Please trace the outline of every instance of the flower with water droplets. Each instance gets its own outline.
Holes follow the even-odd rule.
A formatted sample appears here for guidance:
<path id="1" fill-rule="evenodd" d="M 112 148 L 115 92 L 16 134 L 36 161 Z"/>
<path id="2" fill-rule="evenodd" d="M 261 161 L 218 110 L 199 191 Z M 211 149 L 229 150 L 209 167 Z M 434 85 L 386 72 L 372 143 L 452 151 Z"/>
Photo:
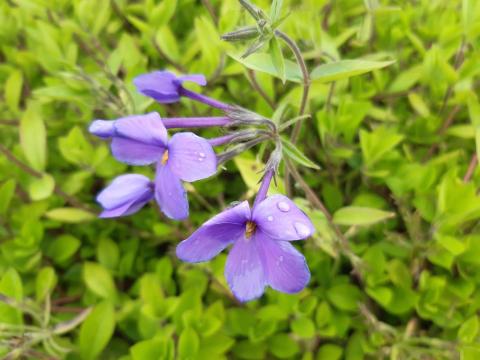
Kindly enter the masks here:
<path id="1" fill-rule="evenodd" d="M 262 295 L 266 286 L 285 293 L 295 293 L 301 291 L 307 284 L 310 278 L 310 273 L 303 255 L 291 245 L 290 241 L 304 239 L 310 236 L 314 231 L 313 225 L 307 216 L 289 199 L 282 195 L 272 195 L 254 204 L 251 210 L 247 200 L 217 215 L 205 223 L 187 239 L 181 242 L 176 249 L 177 256 L 182 260 L 188 262 L 201 262 L 210 260 L 228 246 L 233 245 L 227 259 L 225 274 L 228 283 L 235 296 L 241 301 L 247 301 L 257 298 Z"/>
<path id="2" fill-rule="evenodd" d="M 89 127 L 90 132 L 103 138 L 111 138 L 111 148 L 113 156 L 119 161 L 132 165 L 144 165 L 157 164 L 154 191 L 155 199 L 166 216 L 173 219 L 185 219 L 188 215 L 188 201 L 181 181 L 192 182 L 209 177 L 216 172 L 217 162 L 216 156 L 211 145 L 204 139 L 192 133 L 187 132 L 174 134 L 172 138 L 168 139 L 167 131 L 158 114 L 153 112 L 145 115 L 137 115 L 125 117 L 114 121 L 96 120 Z"/>
<path id="3" fill-rule="evenodd" d="M 155 71 L 150 73 L 139 75 L 133 80 L 134 84 L 139 92 L 144 95 L 153 98 L 159 103 L 166 104 L 178 102 L 182 96 L 188 97 L 196 101 L 198 101 L 210 106 L 218 108 L 223 110 L 229 108 L 229 105 L 187 89 L 183 85 L 184 82 L 192 82 L 204 87 L 207 83 L 205 76 L 200 74 L 183 75 L 178 76 L 171 72 L 167 71 Z"/>

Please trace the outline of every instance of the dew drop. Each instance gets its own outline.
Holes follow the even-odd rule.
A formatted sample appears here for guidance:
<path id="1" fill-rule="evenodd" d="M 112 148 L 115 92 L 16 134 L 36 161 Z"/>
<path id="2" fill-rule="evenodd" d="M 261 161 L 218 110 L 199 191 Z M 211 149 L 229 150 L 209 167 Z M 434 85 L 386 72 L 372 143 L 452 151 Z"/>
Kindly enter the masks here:
<path id="1" fill-rule="evenodd" d="M 274 218 L 272 217 L 274 216 L 268 216 L 267 219 L 269 222 L 272 222 Z"/>
<path id="2" fill-rule="evenodd" d="M 304 224 L 299 222 L 295 222 L 294 225 L 294 227 L 298 235 L 302 237 L 306 237 L 310 235 L 310 231 L 309 227 Z"/>
<path id="3" fill-rule="evenodd" d="M 200 162 L 203 162 L 204 160 L 204 158 L 203 157 L 199 157 L 197 160 Z"/>
<path id="4" fill-rule="evenodd" d="M 206 157 L 206 154 L 202 152 L 200 152 L 198 153 L 199 157 L 204 158 Z"/>
<path id="5" fill-rule="evenodd" d="M 290 210 L 290 206 L 288 205 L 289 204 L 283 201 L 280 201 L 277 205 L 278 209 L 283 212 L 288 212 Z"/>

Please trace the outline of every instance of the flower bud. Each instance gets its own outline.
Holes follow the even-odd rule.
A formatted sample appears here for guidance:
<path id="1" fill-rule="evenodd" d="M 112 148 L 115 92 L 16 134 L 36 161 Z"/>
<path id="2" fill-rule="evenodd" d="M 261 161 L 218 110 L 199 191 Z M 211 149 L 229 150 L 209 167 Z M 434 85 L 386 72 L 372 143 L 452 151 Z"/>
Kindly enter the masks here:
<path id="1" fill-rule="evenodd" d="M 270 128 L 272 132 L 276 133 L 276 125 L 270 120 L 254 112 L 245 109 L 238 106 L 229 108 L 226 112 L 227 117 L 233 121 L 229 126 L 246 125 L 261 125 L 266 126 Z"/>
<path id="2" fill-rule="evenodd" d="M 265 14 L 262 10 L 251 3 L 247 0 L 239 0 L 240 4 L 249 12 L 254 19 L 258 21 L 258 20 L 265 19 L 267 18 Z"/>
<path id="3" fill-rule="evenodd" d="M 247 40 L 252 39 L 260 35 L 260 33 L 257 27 L 255 26 L 246 26 L 248 27 L 243 27 L 231 32 L 222 35 L 220 39 L 231 42 Z"/>

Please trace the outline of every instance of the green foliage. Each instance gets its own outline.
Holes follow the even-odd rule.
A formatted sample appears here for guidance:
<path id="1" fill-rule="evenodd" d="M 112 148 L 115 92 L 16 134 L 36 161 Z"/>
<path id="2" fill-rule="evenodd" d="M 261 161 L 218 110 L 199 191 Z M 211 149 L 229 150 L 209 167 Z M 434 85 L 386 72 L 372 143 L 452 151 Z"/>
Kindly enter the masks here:
<path id="1" fill-rule="evenodd" d="M 13 0 L 0 2 L 0 267 L 0 357 L 83 359 L 316 359 L 480 359 L 479 326 L 480 296 L 480 174 L 474 154 L 480 154 L 480 66 L 480 0 L 394 1 L 352 0 L 254 1 L 276 27 L 297 42 L 310 70 L 310 93 L 305 118 L 287 123 L 298 115 L 303 89 L 303 75 L 290 48 L 267 28 L 264 47 L 246 58 L 239 57 L 250 45 L 221 42 L 219 35 L 255 23 L 237 0 L 110 0 Z M 240 155 L 215 177 L 189 185 L 191 218 L 181 223 L 163 219 L 153 204 L 132 217 L 115 220 L 96 220 L 95 196 L 114 176 L 130 171 L 152 176 L 149 168 L 129 168 L 112 160 L 107 144 L 89 135 L 86 128 L 92 119 L 111 119 L 129 114 L 157 111 L 163 116 L 207 116 L 219 114 L 183 98 L 179 105 L 161 106 L 136 93 L 131 80 L 140 73 L 164 68 L 178 72 L 205 73 L 210 83 L 204 89 L 210 96 L 245 107 L 274 120 L 282 131 L 283 150 L 332 217 L 327 216 L 295 180 L 290 186 L 296 201 L 311 218 L 317 231 L 310 240 L 294 243 L 306 256 L 312 275 L 308 288 L 297 294 L 282 294 L 269 289 L 261 299 L 241 305 L 232 297 L 224 278 L 225 253 L 206 264 L 182 264 L 175 256 L 174 247 L 200 224 L 233 201 L 253 197 L 270 147 Z M 288 136 L 297 121 L 304 123 L 296 144 Z M 251 86 L 246 69 L 254 70 L 262 96 Z M 271 192 L 285 192 L 282 166 L 277 186 Z M 219 136 L 218 130 L 206 129 L 201 134 L 207 137 Z"/>

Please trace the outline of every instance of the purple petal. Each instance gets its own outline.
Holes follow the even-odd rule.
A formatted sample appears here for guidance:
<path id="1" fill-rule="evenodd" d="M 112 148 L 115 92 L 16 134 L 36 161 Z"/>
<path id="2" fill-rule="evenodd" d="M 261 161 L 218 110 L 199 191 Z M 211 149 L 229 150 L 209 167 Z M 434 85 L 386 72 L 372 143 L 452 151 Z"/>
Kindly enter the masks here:
<path id="1" fill-rule="evenodd" d="M 186 192 L 183 187 L 181 181 L 177 176 L 173 174 L 169 166 L 159 164 L 157 167 L 155 182 L 155 197 L 158 204 L 163 213 L 169 218 L 179 220 L 187 218 L 189 211 L 189 206 Z"/>
<path id="2" fill-rule="evenodd" d="M 301 291 L 308 284 L 310 277 L 310 273 L 304 256 L 298 251 L 287 241 L 278 241 L 259 231 L 254 235 L 263 256 L 263 261 L 265 272 L 266 282 L 275 290 L 287 293 L 295 293 Z"/>
<path id="3" fill-rule="evenodd" d="M 139 211 L 148 201 L 144 201 L 146 202 L 133 202 L 135 203 L 126 204 L 122 206 L 117 208 L 104 210 L 99 214 L 99 218 L 111 218 L 123 216 L 127 216 L 135 213 Z M 153 191 L 152 193 L 152 199 L 153 197 Z M 151 199 L 150 197 L 149 200 Z"/>
<path id="4" fill-rule="evenodd" d="M 138 91 L 144 95 L 152 98 L 161 103 L 173 103 L 179 101 L 180 97 L 179 92 L 180 84 L 176 80 L 177 78 L 175 74 L 167 71 L 157 71 L 138 76 L 133 81 Z"/>
<path id="5" fill-rule="evenodd" d="M 169 151 L 168 163 L 173 173 L 177 175 L 182 180 L 190 182 L 206 178 L 212 175 L 216 172 L 217 159 L 212 147 L 207 140 L 200 137 L 192 133 L 178 133 L 173 136 L 168 145 Z"/>
<path id="6" fill-rule="evenodd" d="M 119 161 L 132 165 L 148 165 L 156 162 L 160 160 L 165 150 L 165 149 L 157 145 L 146 144 L 144 143 L 129 139 L 120 137 L 113 137 L 111 144 L 111 150 L 114 157 Z"/>
<path id="7" fill-rule="evenodd" d="M 245 231 L 245 223 L 250 217 L 250 210 L 247 200 L 232 208 L 226 210 L 207 221 L 187 239 L 183 241 L 177 246 L 176 251 L 177 257 L 182 260 L 188 262 L 200 262 L 210 260 L 228 246 L 232 242 L 242 237 Z"/>
<path id="8" fill-rule="evenodd" d="M 266 283 L 266 279 L 262 262 L 255 236 L 248 239 L 244 237 L 236 241 L 227 258 L 225 269 L 225 274 L 228 284 L 236 298 L 243 302 L 252 300 L 259 297 L 263 294 Z"/>
<path id="9" fill-rule="evenodd" d="M 257 225 L 259 229 L 273 238 L 279 240 L 297 240 L 304 239 L 312 235 L 314 231 L 314 227 L 309 218 L 288 198 L 282 195 L 273 195 L 268 197 L 256 206 L 253 210 L 253 220 Z"/>
<path id="10" fill-rule="evenodd" d="M 115 132 L 114 127 L 114 122 L 116 121 L 104 120 L 95 120 L 90 124 L 89 128 L 89 132 L 94 135 L 103 138 L 109 138 L 113 136 Z"/>
<path id="11" fill-rule="evenodd" d="M 127 174 L 115 178 L 112 183 L 97 196 L 97 200 L 104 209 L 100 217 L 112 217 L 129 215 L 137 211 L 153 198 L 153 184 L 148 178 L 142 175 L 134 174 Z"/>
<path id="12" fill-rule="evenodd" d="M 187 82 L 193 82 L 201 86 L 205 86 L 207 83 L 207 81 L 204 75 L 198 74 L 192 74 L 190 75 L 186 75 L 180 76 L 178 77 L 178 81 L 180 81 L 180 83 Z"/>
<path id="13" fill-rule="evenodd" d="M 167 131 L 158 113 L 153 112 L 143 115 L 135 115 L 122 118 L 115 121 L 115 127 L 116 135 L 122 137 L 126 138 L 147 144 L 165 147 L 167 143 L 168 139 Z"/>

